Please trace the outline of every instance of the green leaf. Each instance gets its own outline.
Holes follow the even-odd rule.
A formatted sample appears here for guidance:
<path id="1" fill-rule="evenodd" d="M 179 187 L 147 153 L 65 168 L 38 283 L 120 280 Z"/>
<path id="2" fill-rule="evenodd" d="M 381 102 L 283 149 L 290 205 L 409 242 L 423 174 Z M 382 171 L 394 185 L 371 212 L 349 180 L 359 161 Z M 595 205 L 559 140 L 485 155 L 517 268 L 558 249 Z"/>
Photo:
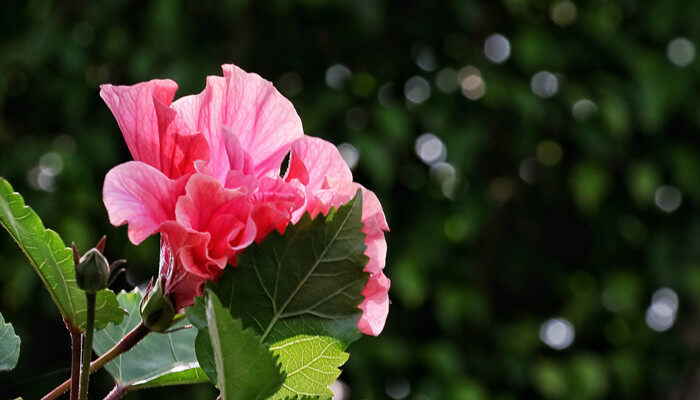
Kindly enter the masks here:
<path id="1" fill-rule="evenodd" d="M 364 299 L 362 294 L 369 276 L 363 270 L 369 260 L 365 255 L 365 235 L 362 231 L 362 199 L 359 190 L 354 199 L 324 217 L 320 215 L 313 220 L 307 212 L 298 223 L 287 228 L 283 236 L 274 230 L 260 245 L 252 245 L 238 257 L 238 267 L 226 269 L 217 282 L 209 285 L 224 304 L 228 304 L 233 316 L 241 319 L 246 327 L 253 327 L 261 336 L 264 342 L 274 343 L 298 334 L 314 334 L 331 336 L 347 344 L 360 336 L 357 324 L 363 312 L 357 307 Z"/>
<path id="2" fill-rule="evenodd" d="M 21 339 L 16 335 L 12 326 L 10 323 L 6 323 L 2 314 L 0 314 L 0 371 L 8 371 L 13 369 L 16 365 L 18 361 L 20 348 Z"/>
<path id="3" fill-rule="evenodd" d="M 363 270 L 367 262 L 361 218 L 362 200 L 359 191 L 353 200 L 336 210 L 331 210 L 327 217 L 319 216 L 312 220 L 308 213 L 295 225 L 287 228 L 283 236 L 274 231 L 259 245 L 253 245 L 239 256 L 237 268 L 228 268 L 216 283 L 208 283 L 208 287 L 228 306 L 233 318 L 240 318 L 245 326 L 255 330 L 279 358 L 284 372 L 288 375 L 283 387 L 272 399 L 282 399 L 296 395 L 329 398 L 332 394 L 328 387 L 340 374 L 339 368 L 349 357 L 344 351 L 348 344 L 360 335 L 357 325 L 362 312 L 357 307 L 363 299 L 362 292 L 369 276 Z M 202 366 L 211 359 L 211 347 L 207 348 L 206 337 L 198 338 L 197 354 Z M 199 329 L 205 329 L 202 322 L 203 309 L 201 300 L 186 311 L 192 320 L 200 321 Z M 215 371 L 204 367 L 212 379 L 216 379 Z"/>
<path id="4" fill-rule="evenodd" d="M 333 393 L 328 387 L 336 380 L 341 371 L 336 367 L 343 365 L 348 360 L 348 354 L 344 352 L 344 345 L 339 341 L 329 337 L 314 335 L 298 335 L 289 339 L 278 342 L 270 347 L 274 354 L 278 355 L 286 373 L 286 377 L 283 387 L 270 399 L 281 399 L 292 398 L 297 395 L 302 396 L 322 396 L 326 398 L 332 397 Z"/>
<path id="5" fill-rule="evenodd" d="M 207 292 L 207 300 L 206 313 L 209 333 L 213 351 L 221 396 L 222 400 L 251 400 L 266 399 L 277 391 L 284 381 L 284 377 L 278 365 L 277 359 L 270 351 L 267 345 L 262 344 L 259 336 L 251 329 L 244 329 L 240 320 L 234 320 L 215 294 Z"/>
<path id="6" fill-rule="evenodd" d="M 7 180 L 0 178 L 0 223 L 9 233 L 27 257 L 44 284 L 67 324 L 73 329 L 84 330 L 86 322 L 86 304 L 85 293 L 76 285 L 72 252 L 66 246 L 57 233 L 44 227 L 43 223 L 30 207 L 26 206 L 21 195 L 15 192 Z M 97 293 L 95 323 L 97 329 L 103 328 L 110 322 L 117 324 L 121 322 L 124 316 L 124 311 L 120 309 L 114 293 L 106 289 Z"/>
<path id="7" fill-rule="evenodd" d="M 151 333 L 130 351 L 116 358 L 104 366 L 117 383 L 137 389 L 153 387 L 208 382 L 208 378 L 197 362 L 193 345 L 198 331 L 193 328 L 187 328 L 168 333 Z M 120 292 L 117 297 L 120 305 L 130 313 L 120 325 L 111 325 L 100 331 L 95 333 L 93 348 L 100 355 L 109 350 L 141 321 L 139 310 L 142 295 L 137 288 L 130 292 Z M 189 324 L 188 320 L 182 320 L 175 328 Z"/>

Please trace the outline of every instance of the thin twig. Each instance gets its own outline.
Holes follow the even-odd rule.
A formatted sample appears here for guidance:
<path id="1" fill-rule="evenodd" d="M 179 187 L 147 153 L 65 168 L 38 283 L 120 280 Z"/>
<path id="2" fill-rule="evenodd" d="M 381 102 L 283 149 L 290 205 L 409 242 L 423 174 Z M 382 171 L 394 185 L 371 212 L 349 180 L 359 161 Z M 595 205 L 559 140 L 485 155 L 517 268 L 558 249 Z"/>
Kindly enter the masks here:
<path id="1" fill-rule="evenodd" d="M 78 379 L 80 372 L 80 362 L 82 335 L 81 331 L 71 328 L 69 328 L 71 339 L 72 358 L 71 361 L 71 377 L 70 400 L 77 400 L 79 396 L 79 383 Z"/>
<path id="2" fill-rule="evenodd" d="M 91 374 L 103 367 L 107 363 L 121 354 L 126 352 L 133 348 L 134 346 L 150 333 L 150 330 L 141 322 L 119 342 L 113 347 L 90 365 L 90 372 Z M 68 379 L 42 398 L 42 400 L 53 400 L 57 398 L 68 390 L 71 384 L 72 380 Z"/>

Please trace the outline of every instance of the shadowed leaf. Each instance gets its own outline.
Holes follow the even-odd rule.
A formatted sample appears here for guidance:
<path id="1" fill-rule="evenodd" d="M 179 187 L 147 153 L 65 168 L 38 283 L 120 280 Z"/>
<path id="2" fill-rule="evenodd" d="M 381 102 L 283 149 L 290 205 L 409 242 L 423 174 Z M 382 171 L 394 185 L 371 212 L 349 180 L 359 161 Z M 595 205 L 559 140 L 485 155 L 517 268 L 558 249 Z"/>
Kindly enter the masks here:
<path id="1" fill-rule="evenodd" d="M 194 342 L 197 330 L 193 328 L 187 328 L 168 333 L 158 333 L 152 332 L 130 351 L 116 358 L 104 366 L 117 383 L 137 389 L 153 387 L 208 382 L 208 378 L 199 366 L 194 352 Z M 99 355 L 103 354 L 111 348 L 141 321 L 139 306 L 142 296 L 137 288 L 130 292 L 120 292 L 117 297 L 120 305 L 130 313 L 121 324 L 115 326 L 111 325 L 95 334 L 93 348 Z M 189 321 L 185 320 L 178 324 L 175 328 L 187 325 Z"/>
<path id="2" fill-rule="evenodd" d="M 15 333 L 11 323 L 6 323 L 2 314 L 0 314 L 0 371 L 9 371 L 16 367 L 18 361 L 21 341 L 19 337 Z"/>

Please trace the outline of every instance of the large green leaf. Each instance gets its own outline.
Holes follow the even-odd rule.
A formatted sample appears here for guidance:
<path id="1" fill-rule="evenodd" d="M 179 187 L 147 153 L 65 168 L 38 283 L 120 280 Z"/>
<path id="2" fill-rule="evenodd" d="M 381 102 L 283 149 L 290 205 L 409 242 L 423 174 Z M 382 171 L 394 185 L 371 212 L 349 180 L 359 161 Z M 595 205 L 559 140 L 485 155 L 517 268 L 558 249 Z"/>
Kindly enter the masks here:
<path id="1" fill-rule="evenodd" d="M 46 287 L 65 321 L 74 329 L 83 330 L 86 322 L 86 304 L 85 293 L 76 285 L 72 252 L 66 246 L 57 233 L 44 227 L 43 223 L 30 207 L 26 206 L 21 195 L 14 191 L 8 181 L 0 177 L 0 223 L 10 234 L 27 257 Z M 97 329 L 103 328 L 110 322 L 117 324 L 121 322 L 124 316 L 124 311 L 119 307 L 115 294 L 108 290 L 103 290 L 97 293 L 96 306 L 95 325 Z"/>
<path id="2" fill-rule="evenodd" d="M 308 213 L 295 225 L 287 228 L 284 235 L 273 232 L 259 245 L 253 245 L 239 256 L 237 268 L 228 268 L 216 283 L 209 283 L 208 287 L 227 305 L 234 318 L 240 318 L 245 326 L 256 330 L 279 358 L 287 378 L 283 387 L 273 398 L 280 399 L 296 395 L 329 398 L 332 394 L 328 387 L 339 375 L 339 367 L 349 358 L 344 351 L 347 345 L 360 335 L 356 325 L 362 313 L 357 307 L 363 299 L 362 292 L 369 277 L 363 270 L 367 262 L 361 218 L 362 200 L 359 192 L 352 201 L 336 210 L 332 210 L 327 217 L 320 216 L 312 220 Z M 199 337 L 197 354 L 202 364 L 211 359 L 211 349 L 206 346 L 206 337 Z M 198 302 L 187 311 L 192 320 L 202 321 L 202 303 Z M 205 368 L 210 377 L 215 378 L 210 368 Z"/>
<path id="3" fill-rule="evenodd" d="M 336 210 L 332 210 L 327 217 L 320 215 L 313 220 L 307 212 L 298 223 L 287 228 L 283 236 L 274 230 L 260 245 L 252 245 L 238 257 L 238 268 L 228 268 L 215 284 L 210 285 L 223 303 L 228 305 L 234 316 L 243 320 L 244 325 L 253 327 L 261 336 L 264 342 L 273 343 L 297 334 L 319 334 L 333 337 L 347 343 L 360 336 L 356 325 L 363 312 L 357 308 L 363 299 L 362 292 L 368 280 L 368 274 L 363 271 L 368 259 L 365 255 L 365 235 L 362 231 L 362 200 L 359 190 L 354 199 Z"/>
<path id="4" fill-rule="evenodd" d="M 0 314 L 0 371 L 5 371 L 12 370 L 16 365 L 18 361 L 21 340 L 15 333 L 11 323 L 6 323 L 2 314 Z"/>
<path id="5" fill-rule="evenodd" d="M 199 366 L 194 352 L 194 341 L 197 334 L 197 329 L 187 328 L 168 333 L 151 333 L 130 351 L 116 358 L 104 366 L 120 385 L 129 386 L 135 389 L 151 387 L 208 382 L 208 378 Z M 139 306 L 142 296 L 137 288 L 130 292 L 120 292 L 117 297 L 120 305 L 130 313 L 120 325 L 111 325 L 100 331 L 95 333 L 93 348 L 99 355 L 103 354 L 111 348 L 141 321 L 139 310 Z M 190 323 L 185 320 L 174 328 L 180 327 Z"/>
<path id="6" fill-rule="evenodd" d="M 270 351 L 267 345 L 262 344 L 259 336 L 252 329 L 244 329 L 240 320 L 234 320 L 227 309 L 222 306 L 220 301 L 215 294 L 209 292 L 207 296 L 206 313 L 209 333 L 212 346 L 220 391 L 222 400 L 259 400 L 266 399 L 277 391 L 284 381 L 284 376 L 279 367 L 277 359 Z"/>

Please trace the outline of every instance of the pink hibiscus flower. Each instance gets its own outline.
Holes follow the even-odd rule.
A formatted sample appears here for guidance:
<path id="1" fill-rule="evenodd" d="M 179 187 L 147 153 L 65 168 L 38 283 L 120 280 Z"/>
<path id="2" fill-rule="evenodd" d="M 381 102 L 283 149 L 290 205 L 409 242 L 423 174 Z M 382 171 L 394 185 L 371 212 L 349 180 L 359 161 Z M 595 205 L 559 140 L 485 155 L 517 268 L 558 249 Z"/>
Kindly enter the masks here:
<path id="1" fill-rule="evenodd" d="M 306 210 L 315 216 L 351 200 L 358 188 L 363 191 L 363 219 L 369 264 L 365 267 L 371 278 L 364 291 L 363 315 L 357 326 L 366 334 L 378 335 L 383 328 L 388 311 L 388 295 L 389 281 L 382 272 L 386 255 L 384 233 L 388 228 L 380 203 L 374 194 L 352 181 L 352 174 L 333 144 L 304 135 L 301 122 L 291 103 L 275 90 L 272 83 L 232 65 L 223 65 L 224 77 L 208 76 L 204 92 L 173 101 L 178 84 L 169 80 L 154 80 L 130 86 L 102 85 L 100 94 L 116 118 L 134 160 L 114 167 L 105 178 L 103 197 L 112 225 L 128 224 L 128 237 L 136 245 L 152 234 L 161 233 L 160 273 L 166 293 L 170 294 L 178 310 L 192 304 L 194 297 L 201 294 L 204 281 L 217 279 L 227 264 L 236 265 L 236 255 L 253 242 L 260 241 L 273 230 L 283 231 L 288 224 L 297 222 Z M 291 150 L 290 164 L 284 178 L 280 177 L 281 163 Z"/>

